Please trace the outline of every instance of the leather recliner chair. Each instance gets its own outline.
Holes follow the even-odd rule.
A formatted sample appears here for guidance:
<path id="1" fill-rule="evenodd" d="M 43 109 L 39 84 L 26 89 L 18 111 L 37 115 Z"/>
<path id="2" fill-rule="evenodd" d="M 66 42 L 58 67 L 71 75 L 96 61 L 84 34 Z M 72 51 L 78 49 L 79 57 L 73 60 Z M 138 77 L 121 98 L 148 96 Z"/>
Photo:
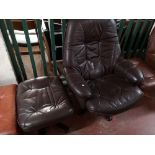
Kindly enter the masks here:
<path id="1" fill-rule="evenodd" d="M 121 51 L 119 42 L 117 34 L 116 24 L 114 20 L 110 20 L 68 20 L 68 23 L 65 37 L 64 50 L 64 55 L 63 59 L 64 63 L 64 73 L 70 89 L 76 97 L 80 104 L 81 108 L 86 108 L 90 112 L 97 113 L 105 115 L 110 121 L 112 115 L 122 112 L 126 110 L 136 103 L 143 95 L 142 91 L 139 87 L 143 80 L 143 76 L 142 72 L 138 69 L 130 62 L 121 57 Z"/>

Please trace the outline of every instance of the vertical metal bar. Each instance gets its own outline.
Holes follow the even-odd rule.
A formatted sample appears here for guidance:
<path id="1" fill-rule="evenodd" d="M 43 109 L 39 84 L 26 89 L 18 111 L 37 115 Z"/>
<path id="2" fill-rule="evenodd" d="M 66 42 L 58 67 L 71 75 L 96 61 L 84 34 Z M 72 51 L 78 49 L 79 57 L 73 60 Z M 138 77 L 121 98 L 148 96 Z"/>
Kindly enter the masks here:
<path id="1" fill-rule="evenodd" d="M 4 40 L 7 47 L 8 53 L 13 67 L 16 78 L 16 79 L 18 82 L 18 83 L 22 81 L 23 81 L 22 75 L 19 67 L 17 63 L 16 58 L 14 54 L 13 48 L 10 42 L 10 40 L 8 36 L 7 31 L 4 20 L 0 19 L 0 27 Z"/>
<path id="2" fill-rule="evenodd" d="M 127 49 L 127 50 L 131 52 L 129 54 L 128 57 L 131 58 L 132 57 L 134 53 L 133 46 L 136 41 L 136 38 L 138 34 L 140 27 L 141 23 L 141 19 L 139 19 L 134 22 L 136 22 L 132 33 L 131 36 L 131 40 L 130 38 L 131 42 L 130 40 L 129 45 Z"/>
<path id="3" fill-rule="evenodd" d="M 41 29 L 42 21 L 40 20 L 36 20 L 36 23 L 38 35 L 39 39 L 38 37 L 39 43 L 39 44 L 41 55 L 42 60 L 43 64 L 44 74 L 46 77 L 48 75 L 47 70 L 47 68 L 45 56 L 45 50 L 43 42 L 42 30 Z"/>
<path id="4" fill-rule="evenodd" d="M 50 19 L 50 31 L 51 45 L 51 50 L 53 51 L 51 51 L 53 62 L 53 67 L 54 73 L 57 77 L 57 69 L 56 56 L 56 50 L 55 41 L 54 28 L 54 23 L 53 19 Z"/>
<path id="5" fill-rule="evenodd" d="M 12 22 L 10 22 L 12 21 L 8 19 L 4 21 L 6 21 L 7 28 L 8 26 L 9 33 L 11 37 L 13 46 L 15 50 L 16 55 L 18 63 L 21 69 L 24 79 L 25 80 L 27 80 L 27 78 L 24 66 L 20 53 L 17 41 L 15 35 Z"/>
<path id="6" fill-rule="evenodd" d="M 120 22 L 118 33 L 119 39 L 120 41 L 121 39 L 124 28 L 125 24 L 125 19 L 122 19 Z"/>
<path id="7" fill-rule="evenodd" d="M 122 35 L 119 41 L 120 42 L 121 50 L 124 44 L 125 36 L 125 34 L 126 28 L 124 28 L 123 31 Z M 123 49 L 121 54 L 123 55 Z"/>
<path id="8" fill-rule="evenodd" d="M 143 35 L 148 23 L 148 20 L 144 20 L 142 25 L 141 28 L 141 29 L 138 36 L 137 40 L 133 49 L 134 51 L 135 49 L 134 56 L 138 56 L 140 46 L 139 48 L 139 45 Z"/>
<path id="9" fill-rule="evenodd" d="M 150 31 L 151 31 L 153 25 L 155 20 L 154 20 L 150 21 L 150 22 L 147 29 L 146 33 L 143 35 L 145 35 L 143 40 L 141 44 L 141 49 L 143 49 L 146 41 L 148 39 Z"/>
<path id="10" fill-rule="evenodd" d="M 32 48 L 29 36 L 27 23 L 25 19 L 23 19 L 22 22 L 23 29 L 25 34 L 26 42 L 27 42 L 28 52 L 30 56 L 31 63 L 33 71 L 34 76 L 36 79 L 37 75 L 37 72 L 35 63 L 34 58 L 32 51 Z"/>
<path id="11" fill-rule="evenodd" d="M 64 43 L 65 36 L 66 24 L 66 20 L 64 19 L 62 19 L 61 32 L 62 30 L 62 54 L 63 56 Z M 62 69 L 61 81 L 62 79 L 64 84 L 64 80 L 66 82 L 64 74 L 64 70 Z M 64 68 L 63 65 L 62 67 Z"/>
<path id="12" fill-rule="evenodd" d="M 146 31 L 146 33 L 145 33 L 143 38 L 144 38 L 142 41 L 140 51 L 142 51 L 141 55 L 142 54 L 141 56 L 145 56 L 145 49 L 146 47 L 145 46 L 147 43 L 148 38 L 153 25 L 154 25 L 154 22 L 155 20 L 154 20 L 150 21 L 150 22 Z"/>
<path id="13" fill-rule="evenodd" d="M 62 19 L 62 46 L 63 48 L 65 34 L 66 26 L 66 20 L 64 19 Z"/>
<path id="14" fill-rule="evenodd" d="M 125 34 L 125 41 L 122 48 L 123 51 L 126 50 L 127 44 L 129 40 L 129 38 L 133 24 L 133 21 L 135 20 L 131 19 L 128 24 Z M 128 54 L 128 51 L 125 52 L 125 58 Z"/>

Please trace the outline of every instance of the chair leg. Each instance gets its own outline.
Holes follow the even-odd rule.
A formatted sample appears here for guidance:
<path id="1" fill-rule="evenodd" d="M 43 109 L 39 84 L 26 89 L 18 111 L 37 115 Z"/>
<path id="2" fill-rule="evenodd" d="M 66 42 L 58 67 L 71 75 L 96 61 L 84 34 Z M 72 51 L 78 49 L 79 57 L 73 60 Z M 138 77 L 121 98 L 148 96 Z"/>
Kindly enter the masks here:
<path id="1" fill-rule="evenodd" d="M 70 129 L 69 127 L 62 123 L 58 123 L 55 125 L 59 128 L 63 129 L 65 132 L 66 133 L 68 133 Z"/>
<path id="2" fill-rule="evenodd" d="M 108 121 L 112 121 L 112 116 L 110 115 L 105 115 L 105 119 Z"/>

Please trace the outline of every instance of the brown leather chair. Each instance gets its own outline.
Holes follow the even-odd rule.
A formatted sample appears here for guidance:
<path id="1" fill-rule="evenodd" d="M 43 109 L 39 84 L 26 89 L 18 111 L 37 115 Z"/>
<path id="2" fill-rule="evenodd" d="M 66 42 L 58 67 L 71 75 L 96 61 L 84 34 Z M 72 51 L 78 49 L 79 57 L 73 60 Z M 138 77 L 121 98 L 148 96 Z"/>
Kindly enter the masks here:
<path id="1" fill-rule="evenodd" d="M 141 60 L 140 58 L 136 58 L 130 59 L 130 63 L 131 61 L 135 66 L 136 64 L 137 68 L 141 69 L 144 75 L 144 80 L 142 86 L 142 88 L 144 91 L 150 89 L 155 88 L 155 28 L 154 28 L 150 35 L 149 40 L 148 38 L 148 42 L 146 54 L 145 61 Z"/>
<path id="2" fill-rule="evenodd" d="M 143 80 L 143 76 L 142 72 L 138 69 L 133 64 L 126 60 L 120 57 L 121 51 L 117 33 L 116 24 L 114 20 L 110 20 L 69 20 L 66 32 L 64 48 L 64 72 L 69 86 L 72 91 L 75 95 L 78 101 L 80 102 L 81 108 L 87 108 L 88 112 L 93 112 L 103 114 L 108 117 L 114 114 L 119 113 L 127 109 L 133 105 L 143 96 L 143 92 L 139 87 Z"/>

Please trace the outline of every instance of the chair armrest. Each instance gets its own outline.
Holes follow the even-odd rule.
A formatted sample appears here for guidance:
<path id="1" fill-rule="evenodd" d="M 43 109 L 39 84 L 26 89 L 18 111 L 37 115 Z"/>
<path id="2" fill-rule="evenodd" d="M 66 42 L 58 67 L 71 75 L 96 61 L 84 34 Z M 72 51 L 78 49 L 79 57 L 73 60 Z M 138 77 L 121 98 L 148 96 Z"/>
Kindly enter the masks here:
<path id="1" fill-rule="evenodd" d="M 71 68 L 64 68 L 64 73 L 69 86 L 73 92 L 74 93 L 79 96 L 85 98 L 90 98 L 92 94 L 90 89 L 86 82 L 85 82 L 83 78 L 78 71 L 75 70 Z"/>
<path id="2" fill-rule="evenodd" d="M 133 64 L 127 60 L 123 58 L 120 58 L 116 64 L 114 72 L 125 78 L 127 78 L 130 82 L 134 84 L 141 85 L 144 80 L 144 77 L 142 71 L 136 67 L 137 66 Z"/>

